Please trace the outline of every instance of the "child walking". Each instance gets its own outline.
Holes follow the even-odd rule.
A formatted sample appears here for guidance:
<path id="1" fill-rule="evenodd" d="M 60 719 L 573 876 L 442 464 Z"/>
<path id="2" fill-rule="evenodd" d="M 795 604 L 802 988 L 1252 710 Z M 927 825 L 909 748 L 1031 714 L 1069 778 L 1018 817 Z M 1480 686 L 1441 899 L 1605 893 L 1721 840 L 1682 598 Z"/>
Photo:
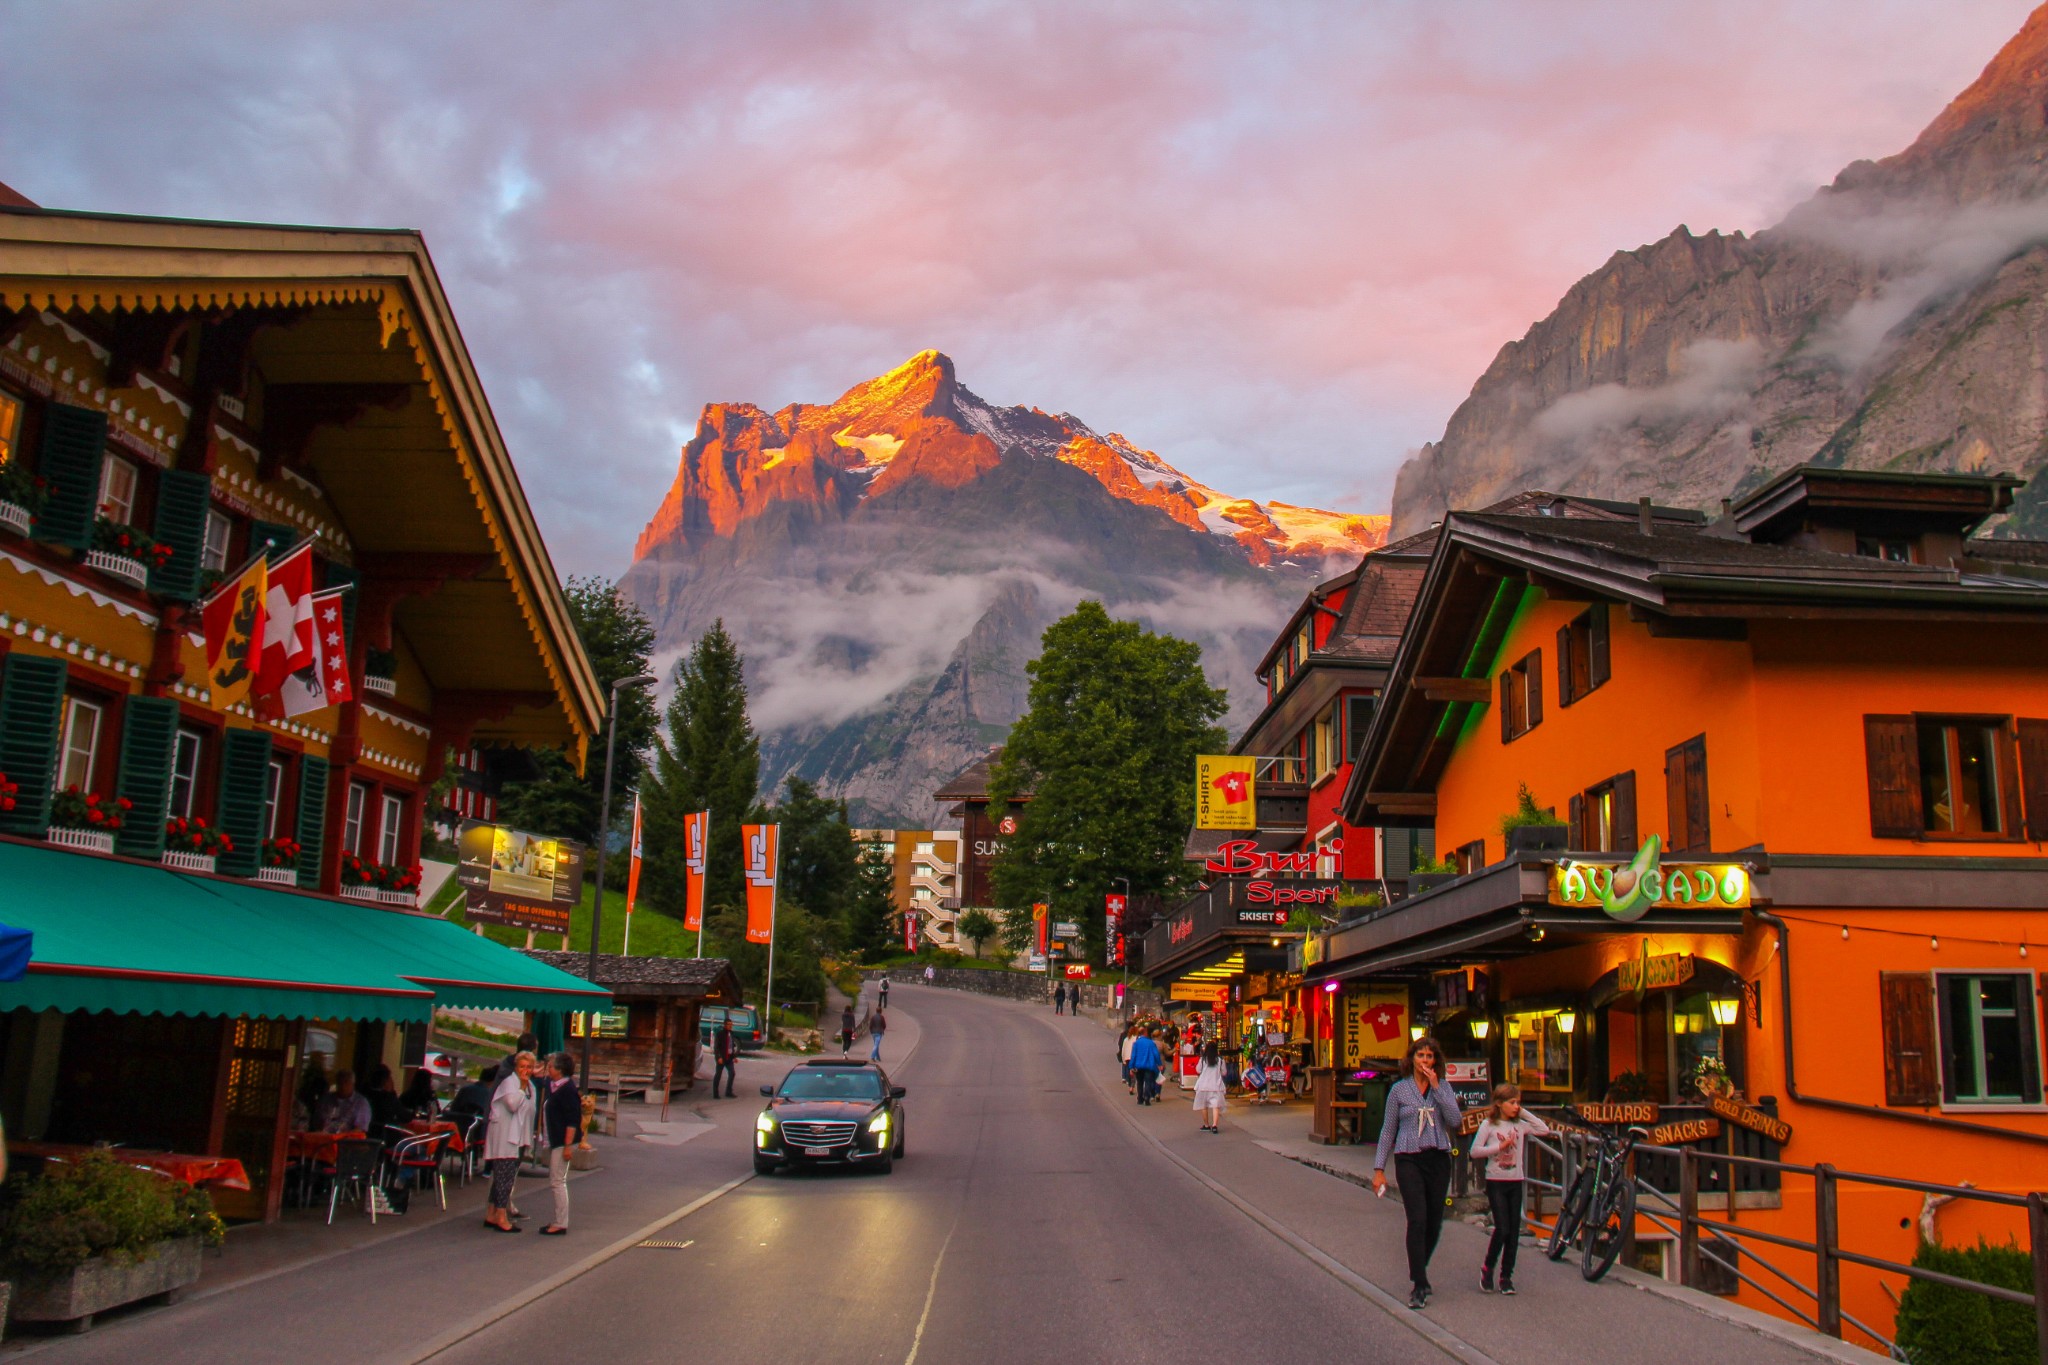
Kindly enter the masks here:
<path id="1" fill-rule="evenodd" d="M 1499 1293 L 1515 1295 L 1514 1272 L 1522 1223 L 1526 1172 L 1526 1136 L 1549 1134 L 1550 1130 L 1539 1116 L 1523 1113 L 1519 1087 L 1503 1083 L 1493 1090 L 1491 1107 L 1478 1129 L 1470 1155 L 1486 1159 L 1486 1189 L 1493 1230 L 1481 1274 L 1482 1292 L 1495 1293 L 1495 1270 L 1499 1267 Z"/>
<path id="2" fill-rule="evenodd" d="M 1210 1041 L 1203 1047 L 1197 1072 L 1193 1103 L 1196 1110 L 1204 1116 L 1202 1127 L 1205 1132 L 1220 1133 L 1220 1122 L 1225 1103 L 1226 1089 L 1224 1070 L 1217 1043 Z"/>

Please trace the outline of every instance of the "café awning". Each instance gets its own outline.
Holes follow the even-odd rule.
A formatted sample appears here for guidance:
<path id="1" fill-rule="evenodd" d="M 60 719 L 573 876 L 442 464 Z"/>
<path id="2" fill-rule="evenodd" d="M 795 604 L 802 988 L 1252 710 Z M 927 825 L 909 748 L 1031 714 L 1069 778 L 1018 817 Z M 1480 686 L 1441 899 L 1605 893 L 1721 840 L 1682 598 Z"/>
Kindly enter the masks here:
<path id="1" fill-rule="evenodd" d="M 597 1007 L 607 994 L 440 920 L 207 876 L 182 874 L 153 864 L 0 841 L 0 914 L 35 935 L 36 955 L 22 979 L 0 984 L 0 1008 L 151 1014 L 428 1021 L 436 1004 L 516 1009 Z"/>

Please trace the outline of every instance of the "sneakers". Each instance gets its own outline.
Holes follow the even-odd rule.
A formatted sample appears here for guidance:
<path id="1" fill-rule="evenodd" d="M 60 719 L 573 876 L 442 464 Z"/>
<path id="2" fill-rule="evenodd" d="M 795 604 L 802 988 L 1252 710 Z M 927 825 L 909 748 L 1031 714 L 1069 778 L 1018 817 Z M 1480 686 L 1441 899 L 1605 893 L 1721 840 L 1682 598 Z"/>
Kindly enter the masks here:
<path id="1" fill-rule="evenodd" d="M 1412 1291 L 1406 1306 L 1412 1310 L 1419 1311 L 1425 1307 L 1427 1302 L 1427 1297 L 1423 1290 L 1417 1288 Z"/>
<path id="2" fill-rule="evenodd" d="M 1495 1293 L 1495 1286 L 1494 1269 L 1490 1266 L 1484 1266 L 1481 1271 L 1480 1280 L 1480 1286 L 1483 1293 Z"/>
<path id="3" fill-rule="evenodd" d="M 1500 1293 L 1505 1296 L 1514 1296 L 1517 1292 L 1512 1278 L 1504 1277 L 1500 1283 Z"/>

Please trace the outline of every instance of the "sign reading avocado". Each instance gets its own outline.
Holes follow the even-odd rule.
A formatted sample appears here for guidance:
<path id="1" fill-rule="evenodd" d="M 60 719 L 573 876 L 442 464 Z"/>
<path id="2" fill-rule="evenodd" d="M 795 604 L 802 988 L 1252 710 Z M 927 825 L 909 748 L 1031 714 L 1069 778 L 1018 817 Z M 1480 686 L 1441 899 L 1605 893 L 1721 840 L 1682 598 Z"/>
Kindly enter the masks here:
<path id="1" fill-rule="evenodd" d="M 1661 863 L 1661 838 L 1651 834 L 1629 864 L 1617 865 L 1562 861 L 1553 869 L 1548 900 L 1557 906 L 1598 907 L 1611 917 L 1624 923 L 1638 919 L 1652 909 L 1716 908 L 1741 909 L 1751 905 L 1750 870 L 1743 864 Z"/>

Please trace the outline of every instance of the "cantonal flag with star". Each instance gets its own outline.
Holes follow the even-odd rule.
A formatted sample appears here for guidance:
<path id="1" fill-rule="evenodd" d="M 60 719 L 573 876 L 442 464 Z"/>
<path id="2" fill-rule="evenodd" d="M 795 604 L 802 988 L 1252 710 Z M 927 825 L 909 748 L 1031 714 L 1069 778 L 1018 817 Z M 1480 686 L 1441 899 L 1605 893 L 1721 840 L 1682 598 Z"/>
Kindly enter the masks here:
<path id="1" fill-rule="evenodd" d="M 347 587 L 311 594 L 308 600 L 313 630 L 314 651 L 306 666 L 288 677 L 279 692 L 285 716 L 294 716 L 352 700 L 343 601 Z"/>

